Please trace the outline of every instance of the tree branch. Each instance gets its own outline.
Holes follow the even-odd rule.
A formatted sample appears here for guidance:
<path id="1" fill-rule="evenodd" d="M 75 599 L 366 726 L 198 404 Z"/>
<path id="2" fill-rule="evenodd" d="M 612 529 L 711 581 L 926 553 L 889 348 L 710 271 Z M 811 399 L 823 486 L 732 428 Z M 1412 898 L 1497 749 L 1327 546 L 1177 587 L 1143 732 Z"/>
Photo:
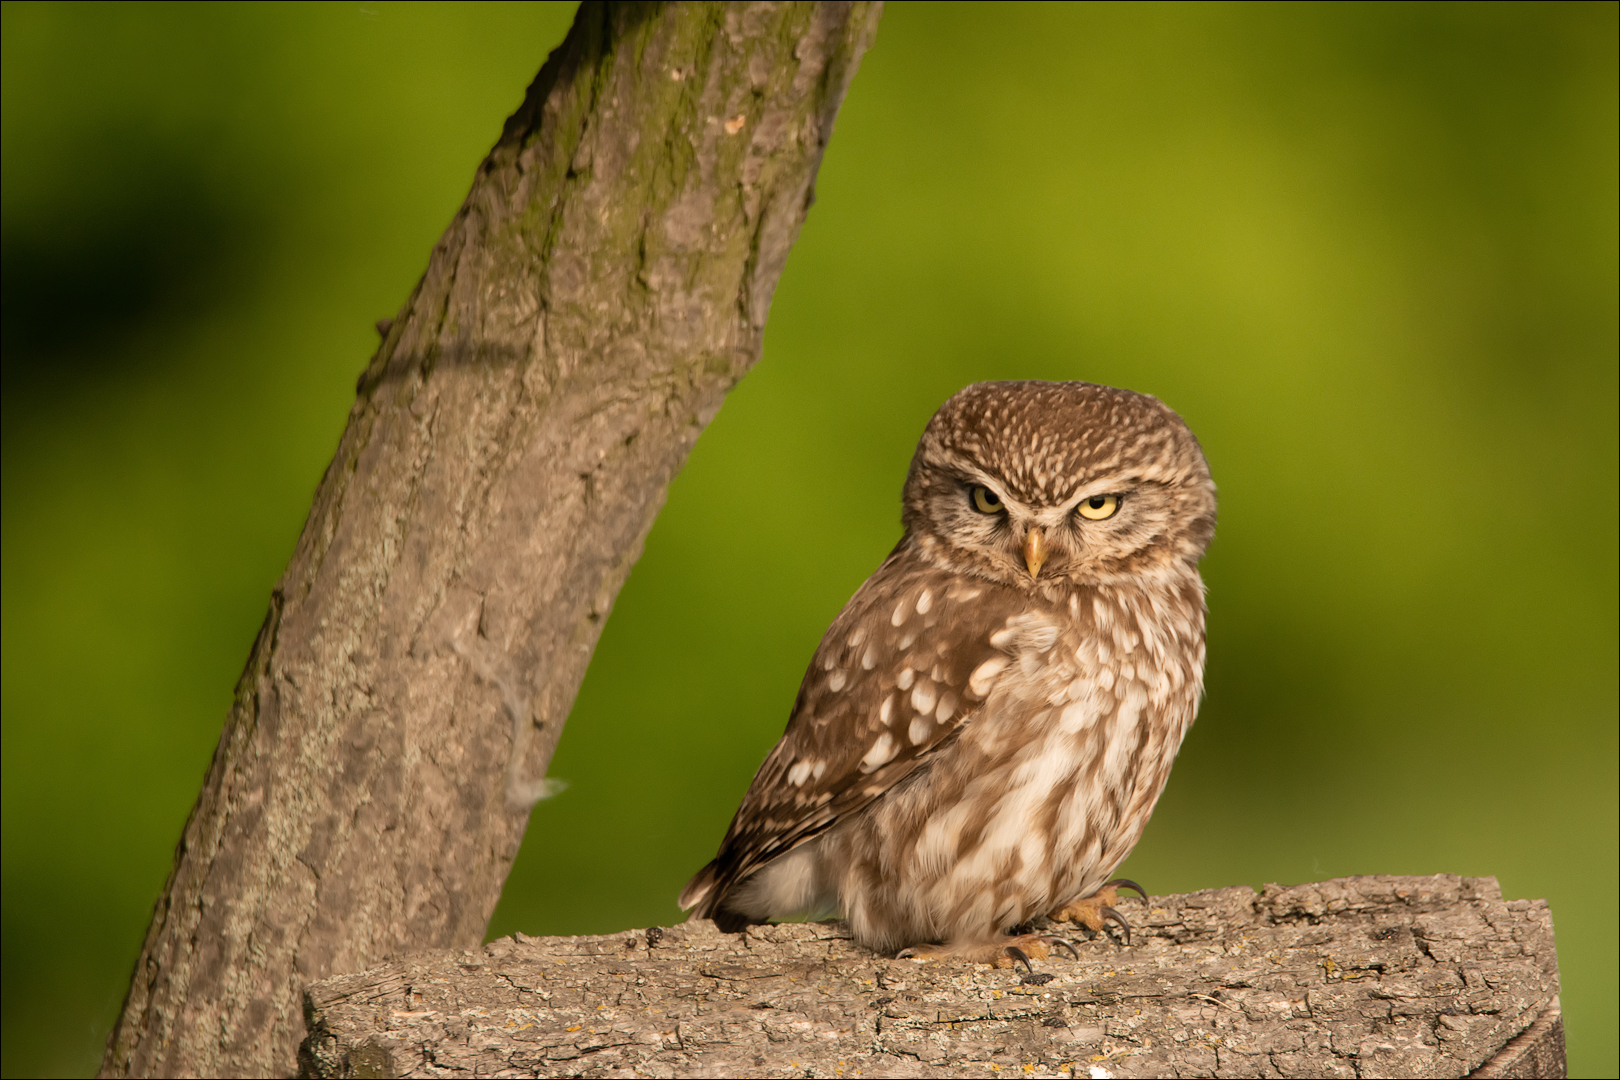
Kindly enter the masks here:
<path id="1" fill-rule="evenodd" d="M 1080 943 L 1080 960 L 1054 954 L 1034 972 L 882 958 L 855 945 L 840 924 L 788 924 L 723 935 L 709 922 L 594 937 L 501 939 L 478 951 L 423 955 L 311 985 L 305 998 L 310 1034 L 300 1054 L 301 1074 L 317 1076 L 1088 1076 L 1563 1076 L 1563 1040 L 1552 924 L 1545 901 L 1503 901 L 1494 878 L 1360 877 L 1255 893 L 1244 887 L 1129 902 L 1134 945 L 1100 939 Z"/>
<path id="2" fill-rule="evenodd" d="M 294 1070 L 304 983 L 370 966 L 403 949 L 477 947 L 495 905 L 599 633 L 675 473 L 728 391 L 757 360 L 771 293 L 803 218 L 835 113 L 880 15 L 879 3 L 586 3 L 504 130 L 416 289 L 361 378 L 348 425 L 251 655 L 139 958 L 102 1074 L 270 1075 Z"/>

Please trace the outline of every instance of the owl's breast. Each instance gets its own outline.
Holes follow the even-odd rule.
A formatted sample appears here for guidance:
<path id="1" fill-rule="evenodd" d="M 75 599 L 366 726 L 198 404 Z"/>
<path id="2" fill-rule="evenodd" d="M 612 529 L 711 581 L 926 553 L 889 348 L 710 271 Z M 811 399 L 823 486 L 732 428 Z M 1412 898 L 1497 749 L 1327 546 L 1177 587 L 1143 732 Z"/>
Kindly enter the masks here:
<path id="1" fill-rule="evenodd" d="M 1088 762 L 1105 787 L 1118 787 L 1128 779 L 1131 761 L 1164 745 L 1173 755 L 1191 722 L 1202 687 L 1204 648 L 1202 604 L 1170 605 L 1128 591 L 1075 590 L 1064 603 L 1011 616 L 988 639 L 1005 657 L 1005 667 L 988 691 L 982 714 L 967 730 L 965 741 L 979 750 L 986 768 L 1019 755 L 1020 748 Z"/>
<path id="2" fill-rule="evenodd" d="M 1160 596 L 1131 590 L 1080 590 L 1070 596 L 1059 633 L 1043 664 L 1027 651 L 999 695 L 993 695 L 985 719 L 1014 727 L 1033 758 L 1049 760 L 1048 773 L 1062 773 L 1065 779 L 1053 788 L 1052 799 L 1067 785 L 1072 804 L 1063 816 L 1064 835 L 1076 837 L 1082 827 L 1101 843 L 1105 857 L 1124 827 L 1129 834 L 1126 851 L 1139 835 L 1194 715 L 1202 689 L 1204 646 L 1201 588 L 1192 604 L 1165 604 Z"/>

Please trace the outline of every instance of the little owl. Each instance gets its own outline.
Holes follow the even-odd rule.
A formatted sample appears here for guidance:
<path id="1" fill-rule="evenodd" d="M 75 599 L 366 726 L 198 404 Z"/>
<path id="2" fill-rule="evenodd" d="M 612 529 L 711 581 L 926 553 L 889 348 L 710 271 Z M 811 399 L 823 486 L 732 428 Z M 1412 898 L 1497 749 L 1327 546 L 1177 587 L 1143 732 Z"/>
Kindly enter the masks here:
<path id="1" fill-rule="evenodd" d="M 924 430 L 903 488 L 903 537 L 830 626 L 813 657 L 784 734 L 756 774 L 716 856 L 684 888 L 678 903 L 726 929 L 791 917 L 844 917 L 859 942 L 877 951 L 1007 963 L 1062 939 L 1017 930 L 1040 916 L 1079 922 L 1095 930 L 1118 916 L 1112 874 L 1141 836 L 1198 705 L 1205 652 L 1205 590 L 1196 568 L 1215 527 L 1215 490 L 1198 441 L 1176 414 L 1152 397 L 1086 382 L 976 383 L 947 400 Z"/>

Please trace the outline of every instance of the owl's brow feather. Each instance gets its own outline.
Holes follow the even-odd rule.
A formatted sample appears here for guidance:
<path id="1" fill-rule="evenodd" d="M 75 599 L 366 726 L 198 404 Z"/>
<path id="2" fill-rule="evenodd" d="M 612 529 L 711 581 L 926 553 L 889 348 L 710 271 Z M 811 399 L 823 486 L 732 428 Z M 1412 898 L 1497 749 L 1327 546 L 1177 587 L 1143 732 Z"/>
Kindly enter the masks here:
<path id="1" fill-rule="evenodd" d="M 1151 396 L 1090 383 L 995 382 L 970 385 L 947 401 L 925 427 L 908 481 L 917 479 L 922 463 L 972 462 L 1024 493 L 1024 501 L 1062 501 L 1074 492 L 1073 485 L 1088 483 L 1103 473 L 1134 467 L 1186 476 L 1188 471 L 1207 473 L 1197 440 L 1173 411 Z"/>

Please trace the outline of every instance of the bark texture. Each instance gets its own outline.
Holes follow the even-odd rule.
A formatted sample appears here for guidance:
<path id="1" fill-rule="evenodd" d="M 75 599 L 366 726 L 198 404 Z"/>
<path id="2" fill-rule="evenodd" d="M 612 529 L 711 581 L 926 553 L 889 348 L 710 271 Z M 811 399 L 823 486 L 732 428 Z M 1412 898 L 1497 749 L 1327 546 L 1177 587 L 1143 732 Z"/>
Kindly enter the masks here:
<path id="1" fill-rule="evenodd" d="M 728 391 L 757 360 L 770 297 L 806 209 L 835 113 L 880 15 L 879 3 L 584 4 L 566 41 L 545 63 L 360 382 L 356 404 L 250 658 L 151 925 L 103 1065 L 103 1075 L 286 1075 L 295 1071 L 304 984 L 411 949 L 477 947 L 499 895 L 598 635 L 675 473 Z"/>
<path id="2" fill-rule="evenodd" d="M 1136 928 L 1129 948 L 1105 938 L 1081 943 L 1079 961 L 1060 954 L 1038 963 L 1035 972 L 879 957 L 853 944 L 839 924 L 780 925 L 724 935 L 709 921 L 595 937 L 501 939 L 478 951 L 424 955 L 311 985 L 305 998 L 310 1034 L 299 1056 L 303 1076 L 796 1076 L 1363 1077 L 1564 1076 L 1564 1056 L 1552 922 L 1545 901 L 1503 901 L 1494 878 L 1360 877 L 1253 893 L 1247 886 L 1131 902 L 1124 909 Z"/>

